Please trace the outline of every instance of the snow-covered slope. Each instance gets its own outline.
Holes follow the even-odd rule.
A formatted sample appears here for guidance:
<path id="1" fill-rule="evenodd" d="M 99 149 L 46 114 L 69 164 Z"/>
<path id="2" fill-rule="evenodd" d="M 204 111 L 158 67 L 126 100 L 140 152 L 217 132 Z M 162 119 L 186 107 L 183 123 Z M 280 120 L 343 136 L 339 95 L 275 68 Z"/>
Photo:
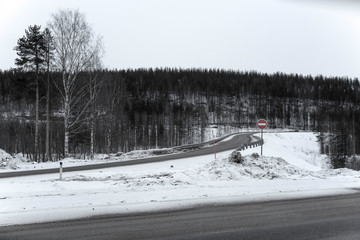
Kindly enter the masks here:
<path id="1" fill-rule="evenodd" d="M 327 156 L 323 154 L 320 154 L 320 145 L 317 138 L 317 134 L 309 132 L 304 132 L 296 133 L 292 132 L 282 133 L 266 133 L 265 131 L 264 136 L 265 145 L 263 147 L 263 155 L 266 156 L 277 157 L 281 158 L 285 160 L 290 164 L 297 166 L 297 167 L 313 171 L 330 168 L 329 160 Z M 251 154 L 252 152 L 256 152 L 260 154 L 260 147 L 255 150 L 251 149 L 244 150 L 243 154 Z M 256 134 L 259 136 L 261 134 Z"/>
<path id="2" fill-rule="evenodd" d="M 106 214 L 125 213 L 140 211 L 154 211 L 162 209 L 187 207 L 202 204 L 256 201 L 347 193 L 354 192 L 356 187 L 360 186 L 360 176 L 359 172 L 346 169 L 339 169 L 333 170 L 328 168 L 326 157 L 319 153 L 319 146 L 314 133 L 270 133 L 265 135 L 264 156 L 257 157 L 252 153 L 260 151 L 260 147 L 248 149 L 243 152 L 244 162 L 240 164 L 229 161 L 230 151 L 217 154 L 217 158 L 211 155 L 201 157 L 184 159 L 180 161 L 171 161 L 139 165 L 87 171 L 64 173 L 62 182 L 57 174 L 1 179 L 0 184 L 0 225 L 6 225 L 49 221 Z"/>

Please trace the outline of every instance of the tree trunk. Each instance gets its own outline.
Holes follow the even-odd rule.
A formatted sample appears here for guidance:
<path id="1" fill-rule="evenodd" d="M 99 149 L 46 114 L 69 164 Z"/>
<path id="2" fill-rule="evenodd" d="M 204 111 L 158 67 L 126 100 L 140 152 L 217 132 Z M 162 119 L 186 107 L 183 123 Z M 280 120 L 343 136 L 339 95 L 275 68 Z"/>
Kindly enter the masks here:
<path id="1" fill-rule="evenodd" d="M 94 115 L 92 112 L 91 117 L 91 124 L 90 128 L 91 134 L 90 142 L 91 140 L 90 145 L 90 158 L 93 159 L 94 157 L 94 145 L 95 135 L 94 130 L 95 132 L 94 119 Z"/>
<path id="2" fill-rule="evenodd" d="M 352 142 L 352 153 L 351 151 L 352 156 L 355 156 L 356 152 L 356 147 L 355 132 L 355 125 L 354 114 L 354 110 L 351 111 L 353 111 L 352 114 L 352 139 L 351 138 Z"/>
<path id="3" fill-rule="evenodd" d="M 157 150 L 158 146 L 158 128 L 156 123 L 155 128 L 155 147 Z"/>
<path id="4" fill-rule="evenodd" d="M 65 132 L 64 137 L 64 156 L 66 159 L 69 155 L 69 139 L 70 131 L 69 127 L 70 121 L 70 113 L 69 98 L 67 93 L 65 93 L 64 110 L 64 128 Z"/>
<path id="5" fill-rule="evenodd" d="M 111 130 L 109 126 L 108 130 L 107 139 L 107 153 L 109 157 L 110 160 L 110 156 L 111 142 Z"/>
<path id="6" fill-rule="evenodd" d="M 37 73 L 36 80 L 36 108 L 35 131 L 35 141 L 34 145 L 35 151 L 34 160 L 38 162 L 40 162 L 40 159 L 38 155 L 39 151 L 38 150 L 39 130 L 38 132 L 39 124 L 39 88 L 38 79 L 38 75 Z"/>
<path id="7" fill-rule="evenodd" d="M 47 75 L 47 92 L 46 109 L 46 151 L 45 149 L 46 153 L 45 158 L 46 161 L 50 161 L 51 160 L 50 153 L 50 118 L 49 105 L 50 99 L 49 101 L 50 95 L 50 81 L 49 70 L 49 66 L 48 64 Z"/>
<path id="8" fill-rule="evenodd" d="M 69 154 L 69 132 L 66 128 L 65 130 L 64 145 L 64 157 L 67 158 Z"/>
<path id="9" fill-rule="evenodd" d="M 90 158 L 93 159 L 94 157 L 94 153 L 95 135 L 95 112 L 96 110 L 95 101 L 96 89 L 95 91 L 96 83 L 96 77 L 92 78 L 91 74 L 90 76 L 90 96 L 91 106 L 90 125 Z"/>

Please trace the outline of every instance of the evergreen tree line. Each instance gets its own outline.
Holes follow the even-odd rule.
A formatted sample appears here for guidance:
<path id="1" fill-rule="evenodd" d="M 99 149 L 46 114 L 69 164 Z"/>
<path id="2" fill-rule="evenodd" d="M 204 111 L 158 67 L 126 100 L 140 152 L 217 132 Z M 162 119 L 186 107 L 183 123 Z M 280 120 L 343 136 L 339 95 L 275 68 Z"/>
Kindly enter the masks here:
<path id="1" fill-rule="evenodd" d="M 323 152 L 329 154 L 335 167 L 344 167 L 346 157 L 360 152 L 360 129 L 355 122 L 360 116 L 358 101 L 360 86 L 357 79 L 277 73 L 270 74 L 212 69 L 153 69 L 103 70 L 96 72 L 98 89 L 94 103 L 87 107 L 85 115 L 70 136 L 70 153 L 88 157 L 90 150 L 90 118 L 95 122 L 95 153 L 127 152 L 131 150 L 173 146 L 204 141 L 206 128 L 211 124 L 228 125 L 240 128 L 254 128 L 259 117 L 267 119 L 270 128 L 287 128 L 297 130 L 308 130 L 321 132 L 320 139 Z M 35 80 L 37 77 L 40 97 L 39 108 L 39 154 L 41 159 L 45 157 L 44 149 L 46 116 L 45 99 L 47 85 L 45 73 L 34 74 L 34 72 L 13 69 L 0 72 L 0 129 L 1 133 L 0 148 L 11 153 L 22 152 L 30 157 L 34 155 L 35 87 Z M 62 158 L 64 154 L 64 124 L 62 120 L 62 97 L 58 88 L 62 73 L 52 72 L 50 79 L 50 151 L 53 158 Z M 79 76 L 79 88 L 88 81 L 89 72 L 81 72 Z M 79 108 L 74 112 L 84 110 Z"/>

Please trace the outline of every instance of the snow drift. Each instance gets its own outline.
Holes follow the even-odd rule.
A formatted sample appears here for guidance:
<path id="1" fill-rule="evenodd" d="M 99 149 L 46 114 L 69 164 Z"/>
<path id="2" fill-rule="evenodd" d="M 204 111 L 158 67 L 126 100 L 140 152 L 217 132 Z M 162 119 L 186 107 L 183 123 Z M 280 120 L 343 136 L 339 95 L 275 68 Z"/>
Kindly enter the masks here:
<path id="1" fill-rule="evenodd" d="M 0 169 L 16 169 L 16 159 L 11 156 L 11 155 L 4 151 L 5 150 L 0 149 Z"/>

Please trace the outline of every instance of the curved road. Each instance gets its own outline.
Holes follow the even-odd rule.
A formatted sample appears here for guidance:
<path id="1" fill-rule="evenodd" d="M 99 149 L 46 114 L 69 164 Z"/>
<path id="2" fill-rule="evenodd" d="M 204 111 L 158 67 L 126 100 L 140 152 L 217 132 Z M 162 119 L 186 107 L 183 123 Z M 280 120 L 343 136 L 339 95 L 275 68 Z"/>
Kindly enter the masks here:
<path id="1" fill-rule="evenodd" d="M 148 239 L 195 239 L 200 240 L 205 239 L 261 239 L 277 240 L 302 239 L 343 239 L 356 240 L 360 239 L 360 194 L 293 200 L 289 200 L 220 206 L 204 206 L 185 210 L 156 213 L 148 213 L 133 215 L 120 215 L 106 216 L 73 221 L 5 227 L 0 228 L 0 240 L 33 240 L 64 239 L 69 240 L 74 239 L 78 240 L 127 239 L 139 240 Z"/>
<path id="2" fill-rule="evenodd" d="M 133 165 L 140 164 L 157 162 L 180 159 L 199 156 L 211 154 L 214 152 L 213 146 L 205 148 L 202 148 L 198 150 L 185 152 L 183 153 L 167 155 L 156 157 L 140 159 L 121 162 L 113 162 L 71 167 L 64 167 L 63 172 L 79 171 L 113 167 Z M 244 134 L 235 135 L 231 140 L 224 142 L 220 142 L 215 145 L 217 152 L 221 152 L 229 150 L 234 150 L 243 144 L 247 143 L 251 141 L 251 137 L 250 136 L 254 133 L 242 133 Z M 24 176 L 41 174 L 58 173 L 60 169 L 56 168 L 51 169 L 44 169 L 24 171 L 19 171 L 0 173 L 0 178 Z"/>

